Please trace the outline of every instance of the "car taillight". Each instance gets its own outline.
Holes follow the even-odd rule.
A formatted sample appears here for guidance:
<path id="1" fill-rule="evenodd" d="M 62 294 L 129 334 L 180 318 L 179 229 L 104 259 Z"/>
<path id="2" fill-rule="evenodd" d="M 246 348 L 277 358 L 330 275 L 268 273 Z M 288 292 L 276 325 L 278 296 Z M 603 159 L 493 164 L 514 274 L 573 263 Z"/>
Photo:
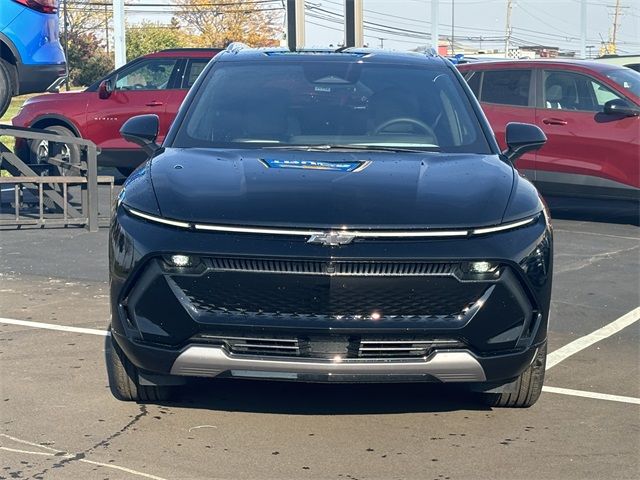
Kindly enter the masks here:
<path id="1" fill-rule="evenodd" d="M 13 0 L 18 3 L 22 4 L 29 8 L 39 11 L 43 13 L 51 13 L 49 14 L 57 13 L 58 10 L 59 0 Z"/>

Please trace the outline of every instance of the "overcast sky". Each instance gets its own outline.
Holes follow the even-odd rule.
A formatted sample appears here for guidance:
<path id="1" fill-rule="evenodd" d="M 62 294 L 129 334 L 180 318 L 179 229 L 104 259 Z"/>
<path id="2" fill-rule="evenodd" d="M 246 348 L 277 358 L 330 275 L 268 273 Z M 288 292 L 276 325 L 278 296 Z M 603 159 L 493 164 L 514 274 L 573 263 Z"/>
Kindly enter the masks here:
<path id="1" fill-rule="evenodd" d="M 568 50 L 580 50 L 580 0 L 513 0 L 512 19 L 513 45 L 542 44 Z M 393 49 L 408 49 L 431 43 L 426 36 L 431 30 L 431 0 L 364 0 L 365 40 L 370 46 L 381 46 Z M 482 36 L 482 49 L 504 48 L 505 25 L 507 0 L 452 0 L 455 7 L 455 40 L 478 47 Z M 341 43 L 343 38 L 343 28 L 341 24 L 342 0 L 307 0 L 308 7 L 306 28 L 307 46 L 324 46 Z M 620 0 L 621 7 L 618 34 L 618 54 L 640 54 L 640 0 Z M 602 40 L 608 40 L 613 24 L 613 14 L 616 0 L 588 0 L 588 45 L 594 45 L 594 54 L 598 51 Z M 440 1 L 440 35 L 451 36 L 452 1 Z M 131 12 L 130 20 L 150 19 L 165 20 L 169 17 L 157 8 L 144 14 Z M 172 4 L 172 0 L 137 0 L 137 3 L 161 3 Z M 274 0 L 270 7 L 282 6 L 282 0 Z M 203 0 L 203 3 L 214 3 L 218 0 Z"/>

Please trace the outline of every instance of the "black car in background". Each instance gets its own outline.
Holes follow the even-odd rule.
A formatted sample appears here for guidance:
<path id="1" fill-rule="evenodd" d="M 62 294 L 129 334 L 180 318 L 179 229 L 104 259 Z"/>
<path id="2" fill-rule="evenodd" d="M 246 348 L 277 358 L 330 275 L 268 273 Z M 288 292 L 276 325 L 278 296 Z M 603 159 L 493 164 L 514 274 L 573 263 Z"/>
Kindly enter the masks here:
<path id="1" fill-rule="evenodd" d="M 447 60 L 436 56 L 351 49 L 339 51 L 254 50 L 233 45 L 211 62 L 189 93 L 161 148 L 155 144 L 159 120 L 151 114 L 132 118 L 123 126 L 121 134 L 154 154 L 126 182 L 113 217 L 110 236 L 111 332 L 106 355 L 111 391 L 120 400 L 152 401 L 165 399 L 187 377 L 227 377 L 330 382 L 377 382 L 420 381 L 465 383 L 494 406 L 526 407 L 536 402 L 543 385 L 552 266 L 552 234 L 546 210 L 535 188 L 514 169 L 513 162 L 522 152 L 540 147 L 546 139 L 538 127 L 512 123 L 507 130 L 508 150 L 501 154 L 488 124 L 463 78 Z"/>

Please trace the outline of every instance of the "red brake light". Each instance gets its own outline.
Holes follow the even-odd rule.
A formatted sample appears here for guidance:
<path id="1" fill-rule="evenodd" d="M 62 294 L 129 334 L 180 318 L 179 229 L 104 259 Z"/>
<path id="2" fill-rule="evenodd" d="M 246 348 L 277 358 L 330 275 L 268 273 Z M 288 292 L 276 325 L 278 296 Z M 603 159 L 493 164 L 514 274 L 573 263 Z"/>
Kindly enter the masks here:
<path id="1" fill-rule="evenodd" d="M 57 13 L 58 10 L 59 0 L 13 0 L 18 3 L 22 4 L 29 8 L 39 11 L 39 12 L 52 14 Z"/>

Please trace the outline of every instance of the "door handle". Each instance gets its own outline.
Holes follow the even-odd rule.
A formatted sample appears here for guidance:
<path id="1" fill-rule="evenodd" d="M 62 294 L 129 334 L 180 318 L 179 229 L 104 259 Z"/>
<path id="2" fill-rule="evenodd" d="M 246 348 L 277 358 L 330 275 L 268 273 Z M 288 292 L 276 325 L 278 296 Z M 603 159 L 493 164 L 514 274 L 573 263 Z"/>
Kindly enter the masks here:
<path id="1" fill-rule="evenodd" d="M 163 106 L 163 102 L 153 101 L 152 102 L 146 103 L 146 106 L 152 107 L 156 107 Z"/>
<path id="2" fill-rule="evenodd" d="M 557 125 L 562 126 L 567 125 L 568 122 L 565 120 L 557 118 L 546 118 L 542 120 L 543 123 L 547 125 Z"/>

